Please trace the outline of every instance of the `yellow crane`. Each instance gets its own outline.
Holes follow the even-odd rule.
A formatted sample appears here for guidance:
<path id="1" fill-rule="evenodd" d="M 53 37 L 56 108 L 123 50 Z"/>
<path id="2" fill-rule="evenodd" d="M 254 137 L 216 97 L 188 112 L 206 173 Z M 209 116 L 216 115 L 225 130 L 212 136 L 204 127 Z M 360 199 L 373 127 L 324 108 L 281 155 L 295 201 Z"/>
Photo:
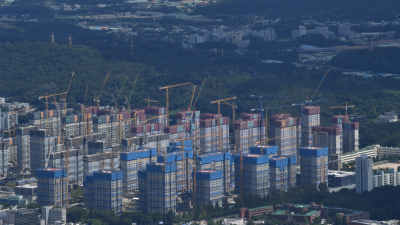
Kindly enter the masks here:
<path id="1" fill-rule="evenodd" d="M 67 95 L 67 92 L 63 92 L 61 93 L 49 95 L 47 92 L 45 95 L 39 97 L 39 100 L 45 98 L 46 102 L 46 113 L 47 123 L 46 125 L 49 129 L 50 128 L 49 123 L 50 123 L 49 120 L 48 104 L 48 99 L 49 97 L 62 96 L 62 97 Z"/>
<path id="2" fill-rule="evenodd" d="M 108 78 L 111 71 L 110 69 L 109 71 L 104 82 L 101 90 L 98 96 L 94 95 L 94 101 L 97 102 L 97 109 L 101 108 L 100 107 L 100 98 L 103 90 Z"/>
<path id="3" fill-rule="evenodd" d="M 347 100 L 346 102 L 340 104 L 336 106 L 328 107 L 332 109 L 333 108 L 344 108 L 345 110 L 345 117 L 346 117 L 345 119 L 347 120 L 347 112 L 348 108 L 353 108 L 356 106 L 354 105 L 348 105 L 348 104 Z M 344 104 L 346 105 L 341 105 Z"/>
<path id="4" fill-rule="evenodd" d="M 148 107 L 150 107 L 150 102 L 154 102 L 158 103 L 159 101 L 149 99 L 151 98 L 149 97 L 146 99 L 144 100 L 148 102 Z"/>
<path id="5" fill-rule="evenodd" d="M 164 90 L 165 88 L 166 92 L 167 108 L 167 126 L 169 126 L 169 89 L 176 87 L 188 85 L 192 83 L 193 82 L 186 82 L 188 83 L 183 83 L 179 84 L 171 85 L 163 87 L 159 87 L 159 90 Z"/>
<path id="6" fill-rule="evenodd" d="M 66 116 L 67 110 L 67 105 L 66 101 L 67 95 L 69 91 L 72 80 L 74 76 L 74 72 L 73 72 L 71 77 L 70 80 L 67 90 L 68 91 L 66 91 L 64 96 L 62 96 L 61 100 L 65 101 L 64 102 L 64 111 L 65 109 L 64 113 L 64 116 Z"/>
<path id="7" fill-rule="evenodd" d="M 221 122 L 220 104 L 221 102 L 225 102 L 231 100 L 236 99 L 236 97 L 231 97 L 229 98 L 221 99 L 210 102 L 210 104 L 212 104 L 217 103 L 218 105 L 218 115 L 219 123 Z M 222 151 L 222 137 L 221 128 L 221 124 L 219 124 L 219 138 L 218 137 L 219 147 L 220 151 Z"/>
<path id="8" fill-rule="evenodd" d="M 193 102 L 194 97 L 196 88 L 196 85 L 194 85 L 194 87 L 192 95 L 190 104 L 188 106 L 188 110 L 192 110 L 191 109 Z"/>

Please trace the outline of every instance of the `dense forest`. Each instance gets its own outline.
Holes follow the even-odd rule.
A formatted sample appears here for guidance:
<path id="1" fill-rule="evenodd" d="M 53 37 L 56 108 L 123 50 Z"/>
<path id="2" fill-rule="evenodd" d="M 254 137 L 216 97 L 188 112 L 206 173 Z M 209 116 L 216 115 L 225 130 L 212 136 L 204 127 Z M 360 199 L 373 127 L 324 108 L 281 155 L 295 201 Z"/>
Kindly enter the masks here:
<path id="1" fill-rule="evenodd" d="M 331 62 L 332 65 L 347 69 L 358 70 L 370 71 L 382 73 L 391 73 L 400 74 L 400 64 L 398 63 L 400 60 L 400 48 L 389 48 L 377 47 L 373 51 L 367 50 L 363 50 L 344 52 L 333 58 Z"/>
<path id="2" fill-rule="evenodd" d="M 196 107 L 203 112 L 217 112 L 217 107 L 209 104 L 210 101 L 226 97 L 237 96 L 237 115 L 258 107 L 259 102 L 249 96 L 253 94 L 284 95 L 282 99 L 266 99 L 264 104 L 269 106 L 286 105 L 302 101 L 313 93 L 327 69 L 316 69 L 298 68 L 289 62 L 297 61 L 297 51 L 284 52 L 280 49 L 287 49 L 291 44 L 277 42 L 275 46 L 255 39 L 249 51 L 241 55 L 235 54 L 232 48 L 222 42 L 214 44 L 213 48 L 224 47 L 224 57 L 218 52 L 209 51 L 209 46 L 199 46 L 195 49 L 183 49 L 181 44 L 144 39 L 139 37 L 134 37 L 134 54 L 130 54 L 130 40 L 103 32 L 94 32 L 69 23 L 55 22 L 40 22 L 36 23 L 16 23 L 12 26 L 0 28 L 0 68 L 3 72 L 0 76 L 0 96 L 11 96 L 12 100 L 29 102 L 40 109 L 44 109 L 44 102 L 37 98 L 46 93 L 57 93 L 65 91 L 72 72 L 76 74 L 72 83 L 68 101 L 72 107 L 77 103 L 83 103 L 86 85 L 89 85 L 87 105 L 94 104 L 91 97 L 99 92 L 107 73 L 112 70 L 101 99 L 101 104 L 112 104 L 111 95 L 118 92 L 127 76 L 129 80 L 118 101 L 119 106 L 125 105 L 123 95 L 129 95 L 136 75 L 140 73 L 131 104 L 132 108 L 144 107 L 146 103 L 144 99 L 150 97 L 161 102 L 154 105 L 165 106 L 165 91 L 158 91 L 159 87 L 178 83 L 189 82 L 199 86 L 207 78 L 205 86 Z M 400 109 L 398 89 L 400 81 L 394 78 L 376 77 L 369 79 L 345 76 L 339 70 L 331 70 L 314 99 L 331 99 L 322 104 L 321 125 L 330 125 L 330 116 L 343 113 L 340 109 L 332 110 L 328 108 L 346 101 L 357 106 L 349 111 L 365 114 L 368 119 L 374 119 L 382 112 Z M 170 90 L 170 108 L 172 113 L 188 106 L 194 85 L 190 85 Z M 308 36 L 292 42 L 296 45 L 318 43 L 325 45 L 321 38 L 315 35 Z M 293 107 L 280 110 L 271 110 L 268 115 L 284 112 L 299 116 L 299 107 Z M 284 60 L 283 64 L 264 64 L 259 59 L 271 59 Z M 224 115 L 232 116 L 231 107 L 223 105 L 220 110 Z M 394 60 L 387 58 L 389 68 L 398 68 Z M 68 40 L 70 33 L 73 38 L 73 45 L 68 47 Z M 361 145 L 370 144 L 372 139 L 364 141 L 361 135 Z M 386 139 L 381 145 L 392 145 L 393 141 Z M 51 32 L 55 33 L 55 43 L 51 44 Z M 370 129 L 368 135 L 374 135 L 374 130 Z M 393 51 L 388 48 L 381 51 Z M 338 61 L 344 56 L 338 55 Z M 393 58 L 397 57 L 394 51 Z"/>
<path id="3" fill-rule="evenodd" d="M 198 7 L 195 11 L 195 13 L 204 15 L 227 14 L 245 14 L 258 15 L 266 18 L 299 19 L 314 19 L 320 21 L 332 20 L 343 21 L 367 21 L 371 20 L 375 21 L 388 20 L 392 20 L 396 18 L 398 11 L 398 0 L 363 1 L 361 5 L 359 0 L 335 0 L 337 1 L 323 0 L 318 1 L 310 0 L 271 0 L 267 1 L 263 0 L 222 0 L 215 4 L 205 7 Z"/>

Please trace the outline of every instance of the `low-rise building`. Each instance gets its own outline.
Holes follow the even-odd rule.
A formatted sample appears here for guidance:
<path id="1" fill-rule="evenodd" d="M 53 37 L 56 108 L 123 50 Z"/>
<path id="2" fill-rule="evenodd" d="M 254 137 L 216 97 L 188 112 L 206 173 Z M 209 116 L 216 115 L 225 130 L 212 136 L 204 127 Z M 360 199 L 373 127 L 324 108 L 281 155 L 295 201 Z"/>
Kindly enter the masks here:
<path id="1" fill-rule="evenodd" d="M 378 117 L 378 122 L 382 123 L 387 122 L 397 122 L 398 118 L 398 113 L 393 111 L 389 112 L 386 112 Z"/>
<path id="2" fill-rule="evenodd" d="M 385 172 L 381 170 L 377 170 L 375 173 L 375 174 L 372 179 L 373 183 L 373 188 L 377 187 L 386 186 L 384 185 L 396 186 L 400 185 L 400 173 L 398 172 L 394 169 L 388 169 L 388 173 L 385 173 Z"/>
<path id="3" fill-rule="evenodd" d="M 45 225 L 55 225 L 57 220 L 63 223 L 64 225 L 67 221 L 66 220 L 66 208 L 62 208 L 51 206 L 44 206 L 45 207 L 42 207 L 41 219 L 45 221 Z"/>
<path id="4" fill-rule="evenodd" d="M 15 193 L 16 195 L 20 195 L 24 197 L 25 198 L 30 202 L 35 202 L 37 198 L 37 183 L 33 183 L 35 184 L 25 184 L 20 186 L 16 186 L 15 189 Z"/>
<path id="5" fill-rule="evenodd" d="M 341 187 L 350 185 L 355 184 L 356 173 L 354 172 L 338 171 L 332 170 L 328 170 L 328 186 L 331 187 Z"/>
<path id="6" fill-rule="evenodd" d="M 252 208 L 243 208 L 239 209 L 239 218 L 244 218 L 250 220 L 252 216 L 260 216 L 264 214 L 272 213 L 274 210 L 274 206 L 270 205 L 266 206 L 264 206 Z"/>
<path id="7" fill-rule="evenodd" d="M 0 203 L 16 206 L 18 206 L 20 208 L 24 208 L 27 204 L 27 200 L 21 195 L 17 195 L 11 194 L 13 195 L 8 195 L 10 196 L 0 198 Z"/>

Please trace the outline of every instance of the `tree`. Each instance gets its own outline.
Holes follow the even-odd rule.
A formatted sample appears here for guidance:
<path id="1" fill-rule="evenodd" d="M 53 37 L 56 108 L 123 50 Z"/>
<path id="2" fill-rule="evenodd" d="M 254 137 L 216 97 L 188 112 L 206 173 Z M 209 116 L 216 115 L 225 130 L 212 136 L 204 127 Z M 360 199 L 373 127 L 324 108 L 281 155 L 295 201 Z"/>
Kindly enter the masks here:
<path id="1" fill-rule="evenodd" d="M 16 184 L 17 183 L 13 183 L 9 182 L 6 184 L 7 187 L 13 190 L 15 190 Z"/>
<path id="2" fill-rule="evenodd" d="M 313 222 L 316 224 L 320 224 L 322 220 L 322 218 L 323 217 L 319 216 L 313 219 L 315 220 Z"/>
<path id="3" fill-rule="evenodd" d="M 92 225 L 103 225 L 102 221 L 97 219 L 98 220 L 94 220 L 92 223 Z"/>
<path id="4" fill-rule="evenodd" d="M 175 216 L 172 210 L 169 210 L 166 216 L 167 222 L 171 224 L 175 222 L 174 219 L 175 221 Z"/>
<path id="5" fill-rule="evenodd" d="M 249 219 L 246 224 L 247 225 L 255 225 L 255 223 L 250 219 Z"/>
<path id="6" fill-rule="evenodd" d="M 309 221 L 307 217 L 303 217 L 303 219 L 304 223 L 308 224 L 309 222 Z"/>
<path id="7" fill-rule="evenodd" d="M 79 187 L 76 189 L 71 191 L 71 196 L 70 201 L 71 205 L 73 203 L 82 202 L 83 200 L 83 188 Z"/>
<path id="8" fill-rule="evenodd" d="M 132 220 L 129 219 L 129 218 L 125 218 L 121 220 L 121 225 L 132 225 Z"/>
<path id="9" fill-rule="evenodd" d="M 328 192 L 329 190 L 328 185 L 324 182 L 320 182 L 319 187 L 318 185 L 318 189 L 322 192 Z"/>

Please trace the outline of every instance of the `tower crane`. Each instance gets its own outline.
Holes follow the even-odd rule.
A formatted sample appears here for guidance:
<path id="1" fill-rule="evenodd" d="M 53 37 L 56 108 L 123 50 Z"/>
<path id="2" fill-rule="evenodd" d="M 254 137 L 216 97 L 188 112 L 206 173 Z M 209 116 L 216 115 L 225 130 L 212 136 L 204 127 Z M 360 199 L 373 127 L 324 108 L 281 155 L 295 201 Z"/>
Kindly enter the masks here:
<path id="1" fill-rule="evenodd" d="M 150 107 L 150 102 L 158 102 L 156 103 L 160 102 L 156 100 L 151 100 L 149 96 L 147 99 L 144 100 L 148 102 L 148 107 Z"/>
<path id="2" fill-rule="evenodd" d="M 74 72 L 73 72 L 71 77 L 70 80 L 67 90 L 65 93 L 66 94 L 61 96 L 63 97 L 60 99 L 64 101 L 64 109 L 65 111 L 64 116 L 66 116 L 67 112 L 67 105 L 66 101 L 67 95 L 69 91 L 72 80 L 74 76 Z"/>
<path id="3" fill-rule="evenodd" d="M 260 111 L 261 118 L 260 119 L 260 137 L 262 137 L 262 124 L 264 120 L 263 115 L 263 111 L 266 111 L 267 112 L 267 110 L 263 108 L 263 99 L 266 98 L 284 98 L 284 96 L 270 95 L 251 95 L 251 97 L 259 98 L 260 100 L 260 108 L 252 109 L 250 110 L 253 111 Z M 268 121 L 267 121 L 264 122 L 266 123 L 265 130 L 265 138 L 268 139 L 268 127 L 267 125 Z M 268 119 L 268 115 L 266 114 L 266 120 Z"/>
<path id="4" fill-rule="evenodd" d="M 39 97 L 39 100 L 45 98 L 46 102 L 46 114 L 47 122 L 46 127 L 47 125 L 50 129 L 49 122 L 50 124 L 49 119 L 48 104 L 48 98 L 50 97 L 61 96 L 63 97 L 67 95 L 67 92 L 63 92 L 63 93 L 54 94 L 50 95 L 47 93 L 44 95 Z"/>
<path id="5" fill-rule="evenodd" d="M 31 107 L 26 107 L 28 108 L 25 108 L 15 111 L 10 112 L 8 115 L 11 115 L 12 119 L 12 124 L 13 128 L 6 131 L 3 131 L 3 133 L 9 132 L 11 137 L 14 136 L 16 136 L 16 117 L 15 113 L 16 114 L 19 112 L 24 111 L 29 109 Z M 12 132 L 14 133 L 11 133 Z"/>
<path id="6" fill-rule="evenodd" d="M 108 78 L 111 71 L 110 69 L 109 71 L 104 82 L 101 90 L 98 96 L 94 95 L 94 101 L 97 102 L 97 109 L 101 108 L 100 107 L 100 98 L 103 90 Z"/>
<path id="7" fill-rule="evenodd" d="M 129 99 L 125 96 L 126 102 L 126 103 L 128 106 L 128 111 L 127 109 L 129 117 L 131 116 L 130 113 L 131 113 L 130 110 L 131 109 L 130 106 L 130 102 L 135 88 L 140 72 L 139 72 L 136 77 L 135 80 L 133 87 L 131 91 L 131 93 Z M 129 123 L 129 128 L 128 133 L 129 131 L 129 138 L 131 135 L 131 123 Z M 136 119 L 134 123 L 136 126 Z M 136 117 L 136 112 L 135 114 L 135 119 Z"/>
<path id="8" fill-rule="evenodd" d="M 327 70 L 319 84 L 311 97 L 312 98 L 308 98 L 307 94 L 306 96 L 307 98 L 306 102 L 312 102 L 314 97 L 315 97 L 316 94 L 320 87 L 327 75 L 329 71 L 330 70 Z"/>
<path id="9" fill-rule="evenodd" d="M 115 109 L 117 113 L 118 111 L 117 102 L 122 91 L 129 77 L 129 75 L 128 75 L 125 80 L 120 90 L 119 91 L 119 92 L 116 98 L 114 98 L 113 94 L 112 97 L 115 104 Z"/>
<path id="10" fill-rule="evenodd" d="M 218 105 L 218 112 L 219 128 L 218 134 L 219 138 L 218 136 L 219 148 L 221 152 L 223 147 L 222 145 L 222 141 L 221 122 L 220 104 L 221 102 L 225 102 L 227 101 L 236 99 L 236 97 L 231 97 L 229 98 L 221 99 L 210 102 L 210 104 L 212 104 L 217 103 Z"/>
<path id="11" fill-rule="evenodd" d="M 345 118 L 347 121 L 347 112 L 348 108 L 353 108 L 356 106 L 354 105 L 348 105 L 348 104 L 347 100 L 346 102 L 340 104 L 336 106 L 328 107 L 331 108 L 344 108 L 345 110 Z M 341 105 L 344 104 L 346 105 Z"/>
<path id="12" fill-rule="evenodd" d="M 196 85 L 194 85 L 194 87 L 192 95 L 190 104 L 188 106 L 188 110 L 190 110 L 192 106 L 194 96 L 196 88 Z"/>
<path id="13" fill-rule="evenodd" d="M 166 92 L 167 108 L 167 126 L 169 126 L 169 89 L 176 87 L 183 86 L 193 83 L 191 82 L 186 82 L 188 83 L 183 83 L 179 84 L 171 85 L 163 87 L 159 87 L 159 90 L 164 90 L 165 88 Z"/>

